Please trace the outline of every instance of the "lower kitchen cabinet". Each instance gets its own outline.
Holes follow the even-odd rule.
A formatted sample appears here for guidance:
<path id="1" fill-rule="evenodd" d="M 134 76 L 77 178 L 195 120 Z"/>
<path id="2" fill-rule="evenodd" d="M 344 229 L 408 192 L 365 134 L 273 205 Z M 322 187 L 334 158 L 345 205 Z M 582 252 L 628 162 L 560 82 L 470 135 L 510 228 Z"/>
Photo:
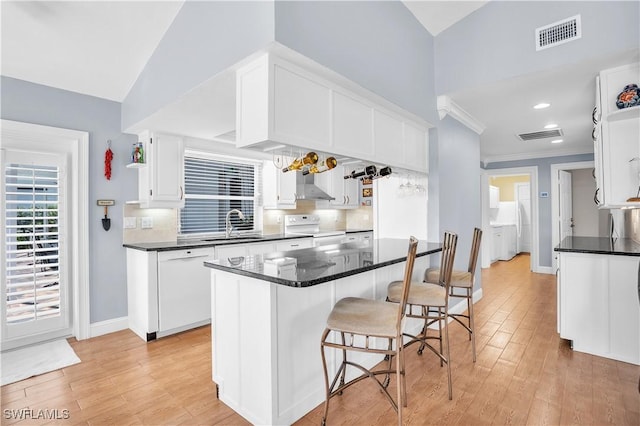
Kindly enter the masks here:
<path id="1" fill-rule="evenodd" d="M 214 255 L 213 247 L 205 248 L 164 251 L 144 251 L 127 248 L 128 319 L 130 329 L 146 341 L 210 323 L 210 275 L 203 265 L 204 259 Z"/>
<path id="2" fill-rule="evenodd" d="M 640 307 L 638 303 L 638 273 L 640 258 L 636 256 L 608 255 L 581 253 L 558 252 L 559 267 L 557 291 L 558 331 L 561 337 L 572 341 L 573 350 L 640 365 Z"/>

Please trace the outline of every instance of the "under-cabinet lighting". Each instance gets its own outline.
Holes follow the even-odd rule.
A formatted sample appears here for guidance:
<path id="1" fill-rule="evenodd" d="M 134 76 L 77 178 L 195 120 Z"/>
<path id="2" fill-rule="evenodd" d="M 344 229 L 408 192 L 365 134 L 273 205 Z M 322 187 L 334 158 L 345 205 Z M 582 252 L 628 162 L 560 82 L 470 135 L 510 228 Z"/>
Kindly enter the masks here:
<path id="1" fill-rule="evenodd" d="M 555 139 L 557 140 L 553 140 L 550 142 L 554 144 L 561 143 L 563 142 L 563 139 Z"/>
<path id="2" fill-rule="evenodd" d="M 324 252 L 327 254 L 333 254 L 338 253 L 341 251 L 338 249 L 331 249 L 333 250 L 328 250 Z"/>
<path id="3" fill-rule="evenodd" d="M 360 163 L 363 161 L 361 160 L 350 160 L 352 161 L 348 161 L 340 163 L 340 164 L 345 165 Z"/>
<path id="4" fill-rule="evenodd" d="M 557 128 L 558 126 L 558 124 L 552 123 L 550 124 L 548 124 L 543 127 L 546 129 L 550 129 Z"/>
<path id="5" fill-rule="evenodd" d="M 550 105 L 551 104 L 547 103 L 542 102 L 542 103 L 537 104 L 532 108 L 537 109 L 543 109 L 549 107 Z"/>

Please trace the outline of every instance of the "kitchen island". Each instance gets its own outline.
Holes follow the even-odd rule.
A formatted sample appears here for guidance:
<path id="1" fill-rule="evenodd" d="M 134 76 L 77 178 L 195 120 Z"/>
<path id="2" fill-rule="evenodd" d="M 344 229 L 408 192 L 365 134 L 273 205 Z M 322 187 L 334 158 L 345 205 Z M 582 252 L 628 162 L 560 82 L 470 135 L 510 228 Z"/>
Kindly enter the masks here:
<path id="1" fill-rule="evenodd" d="M 559 337 L 570 340 L 573 350 L 640 365 L 640 244 L 629 238 L 614 239 L 593 237 L 566 237 L 555 250 L 558 254 L 557 308 Z"/>
<path id="2" fill-rule="evenodd" d="M 212 346 L 213 380 L 217 385 L 220 399 L 253 424 L 291 424 L 324 401 L 325 392 L 320 351 L 320 338 L 326 324 L 326 319 L 336 301 L 344 297 L 353 296 L 384 300 L 388 283 L 402 278 L 408 246 L 408 239 L 378 239 L 369 244 L 348 243 L 284 252 L 217 259 L 203 263 L 211 268 L 212 298 Z M 428 255 L 441 251 L 441 244 L 421 242 L 418 246 L 413 278 L 419 280 L 432 259 Z M 382 359 L 371 354 L 359 354 L 354 360 L 371 367 Z M 337 369 L 336 353 L 327 352 L 330 374 Z M 382 347 L 388 342 L 371 339 L 370 344 Z M 407 327 L 420 327 L 417 323 L 408 323 Z"/>

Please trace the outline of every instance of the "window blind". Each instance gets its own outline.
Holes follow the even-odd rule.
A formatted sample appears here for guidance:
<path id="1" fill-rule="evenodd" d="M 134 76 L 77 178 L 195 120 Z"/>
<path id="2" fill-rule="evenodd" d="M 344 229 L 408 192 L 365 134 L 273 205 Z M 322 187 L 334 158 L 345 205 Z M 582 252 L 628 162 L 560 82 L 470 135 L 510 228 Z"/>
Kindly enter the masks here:
<path id="1" fill-rule="evenodd" d="M 60 200 L 59 167 L 16 164 L 7 164 L 5 171 L 5 193 L 6 263 L 6 320 L 7 324 L 31 321 L 60 315 L 60 253 L 59 204 Z"/>
<path id="2" fill-rule="evenodd" d="M 256 201 L 258 165 L 211 158 L 204 158 L 193 155 L 186 155 L 184 160 L 185 170 L 185 205 L 180 213 L 180 234 L 220 233 L 225 231 L 225 222 L 226 214 L 232 209 L 239 209 L 245 216 L 245 220 L 241 220 L 235 213 L 230 218 L 235 230 L 242 231 L 254 231 L 254 213 Z"/>

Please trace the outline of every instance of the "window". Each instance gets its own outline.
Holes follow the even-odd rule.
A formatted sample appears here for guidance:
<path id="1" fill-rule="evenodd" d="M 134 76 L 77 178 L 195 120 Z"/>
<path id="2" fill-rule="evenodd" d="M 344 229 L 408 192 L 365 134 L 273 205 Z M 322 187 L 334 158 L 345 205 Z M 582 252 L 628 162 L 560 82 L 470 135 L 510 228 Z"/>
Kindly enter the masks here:
<path id="1" fill-rule="evenodd" d="M 180 234 L 185 235 L 219 233 L 225 232 L 225 222 L 226 214 L 232 209 L 237 209 L 243 212 L 245 219 L 241 220 L 237 214 L 231 215 L 231 221 L 236 231 L 254 231 L 254 214 L 256 206 L 258 177 L 260 170 L 257 164 L 224 158 L 187 153 L 185 153 L 185 205 L 180 214 Z"/>
<path id="2" fill-rule="evenodd" d="M 6 251 L 6 324 L 12 324 L 40 320 L 48 317 L 59 316 L 61 300 L 60 289 L 59 252 L 59 221 L 60 217 L 59 204 L 59 168 L 55 166 L 10 163 L 5 165 L 5 201 Z"/>

